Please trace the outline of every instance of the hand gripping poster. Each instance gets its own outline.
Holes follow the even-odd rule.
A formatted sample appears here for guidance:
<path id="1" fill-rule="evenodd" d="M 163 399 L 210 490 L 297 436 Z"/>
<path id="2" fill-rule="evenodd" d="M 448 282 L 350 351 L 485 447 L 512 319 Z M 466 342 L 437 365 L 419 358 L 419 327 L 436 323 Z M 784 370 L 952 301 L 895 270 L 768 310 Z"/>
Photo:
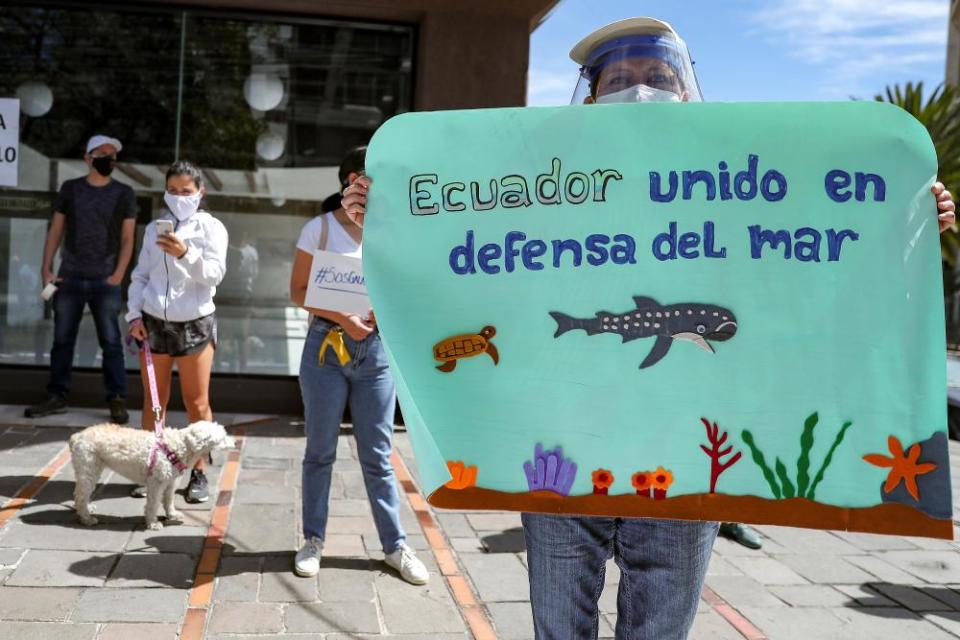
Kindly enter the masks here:
<path id="1" fill-rule="evenodd" d="M 952 516 L 946 417 L 943 298 L 936 207 L 930 191 L 938 167 L 934 148 L 924 128 L 903 110 L 877 102 L 805 104 L 633 104 L 411 113 L 387 121 L 370 144 L 366 165 L 372 181 L 365 224 L 364 271 L 428 499 L 436 507 L 729 521 L 951 538 Z"/>

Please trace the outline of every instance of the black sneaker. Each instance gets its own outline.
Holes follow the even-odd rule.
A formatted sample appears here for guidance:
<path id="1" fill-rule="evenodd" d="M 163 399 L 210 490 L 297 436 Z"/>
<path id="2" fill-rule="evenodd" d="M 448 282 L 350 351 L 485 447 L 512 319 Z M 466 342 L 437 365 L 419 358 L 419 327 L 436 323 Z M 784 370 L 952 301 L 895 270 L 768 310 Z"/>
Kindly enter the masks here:
<path id="1" fill-rule="evenodd" d="M 66 413 L 68 409 L 65 399 L 55 395 L 51 395 L 43 402 L 27 407 L 24 411 L 24 416 L 30 418 L 36 418 L 50 415 Z"/>
<path id="2" fill-rule="evenodd" d="M 113 397 L 108 402 L 110 421 L 113 423 L 121 425 L 129 423 L 129 414 L 126 407 L 125 399 L 120 397 Z"/>
<path id="3" fill-rule="evenodd" d="M 204 473 L 197 469 L 192 469 L 190 480 L 186 488 L 186 495 L 185 500 L 189 503 L 200 503 L 208 501 L 209 497 L 208 481 Z"/>

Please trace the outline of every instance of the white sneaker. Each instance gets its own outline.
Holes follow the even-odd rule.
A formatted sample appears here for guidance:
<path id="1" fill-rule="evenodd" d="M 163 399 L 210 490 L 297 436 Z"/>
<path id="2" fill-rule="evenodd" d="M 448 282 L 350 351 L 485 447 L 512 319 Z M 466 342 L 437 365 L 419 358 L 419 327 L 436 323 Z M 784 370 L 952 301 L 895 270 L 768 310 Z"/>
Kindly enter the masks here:
<path id="1" fill-rule="evenodd" d="M 416 585 L 423 585 L 427 583 L 429 579 L 429 574 L 425 566 L 416 556 L 413 550 L 404 543 L 401 543 L 397 550 L 392 553 L 385 556 L 385 563 L 399 572 L 401 578 L 410 583 Z"/>
<path id="2" fill-rule="evenodd" d="M 294 571 L 298 576 L 305 577 L 312 577 L 317 575 L 319 571 L 321 557 L 322 553 L 323 541 L 319 538 L 314 537 L 305 542 L 303 546 L 296 554 L 294 564 Z"/>

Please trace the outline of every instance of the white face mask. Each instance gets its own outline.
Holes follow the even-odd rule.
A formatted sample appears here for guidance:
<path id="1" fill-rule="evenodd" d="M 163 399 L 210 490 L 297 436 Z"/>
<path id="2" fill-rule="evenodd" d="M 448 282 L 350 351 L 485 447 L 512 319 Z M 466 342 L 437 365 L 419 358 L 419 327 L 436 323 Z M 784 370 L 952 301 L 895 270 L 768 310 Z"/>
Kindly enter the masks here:
<path id="1" fill-rule="evenodd" d="M 167 206 L 177 219 L 181 221 L 187 220 L 198 210 L 202 197 L 202 193 L 198 192 L 189 196 L 180 196 L 167 193 L 164 194 L 164 200 Z"/>
<path id="2" fill-rule="evenodd" d="M 596 102 L 601 104 L 606 103 L 624 103 L 647 102 L 681 102 L 680 98 L 677 94 L 670 91 L 661 90 L 641 84 L 638 84 L 623 90 L 597 97 Z"/>

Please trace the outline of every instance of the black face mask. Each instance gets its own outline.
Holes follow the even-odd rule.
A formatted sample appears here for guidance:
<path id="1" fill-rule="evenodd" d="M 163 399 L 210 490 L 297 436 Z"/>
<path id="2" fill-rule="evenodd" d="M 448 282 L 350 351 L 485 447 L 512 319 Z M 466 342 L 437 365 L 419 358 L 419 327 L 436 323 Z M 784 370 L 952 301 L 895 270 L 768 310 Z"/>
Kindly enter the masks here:
<path id="1" fill-rule="evenodd" d="M 113 157 L 107 156 L 99 157 L 92 158 L 91 164 L 98 173 L 104 177 L 108 177 L 114 169 L 116 160 Z"/>

